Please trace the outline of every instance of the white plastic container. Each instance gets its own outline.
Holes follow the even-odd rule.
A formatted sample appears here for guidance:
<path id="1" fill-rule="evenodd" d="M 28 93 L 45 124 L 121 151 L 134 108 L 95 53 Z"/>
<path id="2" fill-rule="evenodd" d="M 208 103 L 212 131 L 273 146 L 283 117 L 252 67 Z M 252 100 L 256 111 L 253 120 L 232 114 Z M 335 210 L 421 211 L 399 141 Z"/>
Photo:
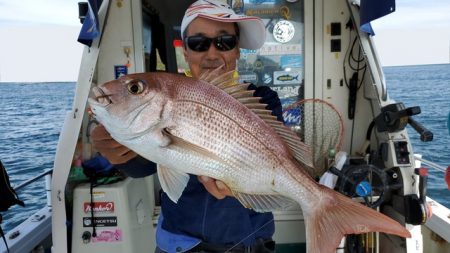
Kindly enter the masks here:
<path id="1" fill-rule="evenodd" d="M 93 231 L 91 213 L 91 202 L 90 185 L 87 183 L 78 185 L 74 190 L 73 209 L 72 252 L 73 253 L 98 252 L 119 253 L 132 253 L 153 252 L 153 246 L 154 236 L 152 220 L 152 212 L 150 202 L 151 201 L 145 179 L 134 179 L 128 178 L 124 180 L 113 184 L 94 187 L 93 191 L 94 213 L 96 237 L 93 236 Z"/>

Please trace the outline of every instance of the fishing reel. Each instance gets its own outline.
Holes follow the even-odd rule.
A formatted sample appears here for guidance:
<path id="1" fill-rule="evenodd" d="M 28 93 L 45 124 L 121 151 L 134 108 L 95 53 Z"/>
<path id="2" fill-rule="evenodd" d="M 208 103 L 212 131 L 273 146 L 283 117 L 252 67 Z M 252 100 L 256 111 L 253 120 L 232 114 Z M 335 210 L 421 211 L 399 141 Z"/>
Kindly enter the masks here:
<path id="1" fill-rule="evenodd" d="M 363 199 L 366 206 L 373 208 L 378 207 L 385 199 L 386 194 L 389 188 L 388 177 L 385 171 L 371 164 L 353 164 L 349 165 L 346 165 L 340 170 L 333 167 L 329 171 L 339 177 L 338 178 L 335 189 L 347 196 L 351 198 L 357 198 L 359 197 Z"/>

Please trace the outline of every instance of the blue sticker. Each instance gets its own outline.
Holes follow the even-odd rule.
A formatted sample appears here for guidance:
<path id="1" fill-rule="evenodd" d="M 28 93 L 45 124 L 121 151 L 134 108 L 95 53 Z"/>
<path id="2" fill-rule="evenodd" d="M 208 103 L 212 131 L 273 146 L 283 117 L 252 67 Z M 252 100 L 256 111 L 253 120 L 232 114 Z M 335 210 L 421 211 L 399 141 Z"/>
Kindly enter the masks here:
<path id="1" fill-rule="evenodd" d="M 255 5 L 267 3 L 272 4 L 276 2 L 275 0 L 248 0 L 251 4 L 255 4 Z"/>
<path id="2" fill-rule="evenodd" d="M 251 54 L 255 55 L 257 54 L 257 50 L 249 49 L 245 49 L 241 48 L 240 51 L 241 55 L 247 55 Z"/>
<path id="3" fill-rule="evenodd" d="M 115 75 L 115 79 L 117 79 L 122 76 L 128 74 L 128 70 L 127 66 L 123 65 L 115 65 L 114 68 Z"/>
<path id="4" fill-rule="evenodd" d="M 301 117 L 301 111 L 299 107 L 294 107 L 283 112 L 282 117 L 283 115 L 284 124 L 287 126 L 295 126 L 300 125 Z"/>
<path id="5" fill-rule="evenodd" d="M 303 59 L 302 55 L 282 55 L 280 59 L 280 65 L 282 69 L 289 68 L 301 68 L 302 66 Z"/>
<path id="6" fill-rule="evenodd" d="M 295 95 L 295 97 L 289 97 L 281 99 L 280 100 L 283 110 L 283 116 L 284 124 L 287 126 L 297 126 L 300 124 L 301 116 L 301 112 L 300 107 L 295 106 L 292 104 L 297 103 L 298 99 Z"/>
<path id="7" fill-rule="evenodd" d="M 281 105 L 282 103 L 282 108 L 284 109 L 288 107 L 289 106 L 290 106 L 298 101 L 298 98 L 294 96 L 295 97 L 288 97 L 280 99 Z"/>

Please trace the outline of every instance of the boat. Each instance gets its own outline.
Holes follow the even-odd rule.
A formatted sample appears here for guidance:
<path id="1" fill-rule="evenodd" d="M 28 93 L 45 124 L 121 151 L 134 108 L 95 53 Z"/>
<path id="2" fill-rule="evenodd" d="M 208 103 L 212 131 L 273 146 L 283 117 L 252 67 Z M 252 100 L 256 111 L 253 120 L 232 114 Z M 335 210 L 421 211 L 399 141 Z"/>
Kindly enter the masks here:
<path id="1" fill-rule="evenodd" d="M 380 233 L 371 233 L 345 237 L 336 252 L 427 253 L 450 252 L 450 210 L 426 195 L 427 176 L 421 164 L 442 170 L 442 166 L 433 164 L 415 152 L 406 128 L 408 124 L 416 129 L 424 142 L 432 140 L 432 133 L 412 117 L 420 112 L 420 106 L 406 108 L 403 103 L 390 98 L 379 57 L 372 36 L 370 21 L 395 10 L 395 1 L 335 0 L 235 0 L 228 2 L 237 13 L 244 13 L 261 17 L 266 25 L 268 34 L 264 46 L 259 50 L 242 50 L 238 66 L 241 81 L 248 81 L 260 85 L 268 85 L 278 93 L 283 103 L 285 123 L 308 143 L 317 146 L 314 152 L 315 161 L 330 178 L 338 181 L 332 187 L 396 220 L 411 232 L 412 238 L 401 238 Z M 160 188 L 156 175 L 142 178 L 123 178 L 117 181 L 92 187 L 86 179 L 74 179 L 81 162 L 93 158 L 96 153 L 89 139 L 89 132 L 94 120 L 88 111 L 87 100 L 92 87 L 131 73 L 155 71 L 163 71 L 182 74 L 187 67 L 183 59 L 180 25 L 184 12 L 193 1 L 127 0 L 91 0 L 79 4 L 80 20 L 84 23 L 79 41 L 85 44 L 72 109 L 67 113 L 59 138 L 53 170 L 47 171 L 16 188 L 25 187 L 42 177 L 46 177 L 47 205 L 5 235 L 10 252 L 51 252 L 56 253 L 101 252 L 152 252 L 155 247 L 155 232 L 160 212 L 158 192 Z M 305 252 L 305 236 L 303 215 L 300 208 L 296 206 L 290 209 L 274 212 L 276 230 L 274 238 L 277 253 Z M 0 242 L 0 253 L 7 253 L 6 246 Z M 324 123 L 332 125 L 331 131 Z"/>

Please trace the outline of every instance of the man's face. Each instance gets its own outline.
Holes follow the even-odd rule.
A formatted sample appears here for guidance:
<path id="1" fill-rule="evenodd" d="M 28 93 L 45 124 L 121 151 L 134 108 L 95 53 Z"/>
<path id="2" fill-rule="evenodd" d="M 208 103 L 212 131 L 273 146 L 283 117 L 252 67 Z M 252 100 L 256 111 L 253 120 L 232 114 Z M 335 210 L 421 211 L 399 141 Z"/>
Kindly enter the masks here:
<path id="1" fill-rule="evenodd" d="M 240 55 L 238 43 L 235 48 L 228 51 L 221 51 L 216 48 L 213 42 L 208 50 L 203 52 L 197 52 L 192 50 L 187 46 L 184 47 L 184 56 L 189 65 L 193 77 L 199 78 L 201 74 L 209 69 L 215 69 L 218 67 L 223 65 L 223 72 L 235 70 L 236 66 L 236 62 Z M 196 18 L 191 22 L 187 28 L 186 36 L 193 36 L 202 35 L 209 38 L 215 38 L 221 35 L 236 35 L 235 24 L 231 23 L 215 21 L 203 18 Z"/>

